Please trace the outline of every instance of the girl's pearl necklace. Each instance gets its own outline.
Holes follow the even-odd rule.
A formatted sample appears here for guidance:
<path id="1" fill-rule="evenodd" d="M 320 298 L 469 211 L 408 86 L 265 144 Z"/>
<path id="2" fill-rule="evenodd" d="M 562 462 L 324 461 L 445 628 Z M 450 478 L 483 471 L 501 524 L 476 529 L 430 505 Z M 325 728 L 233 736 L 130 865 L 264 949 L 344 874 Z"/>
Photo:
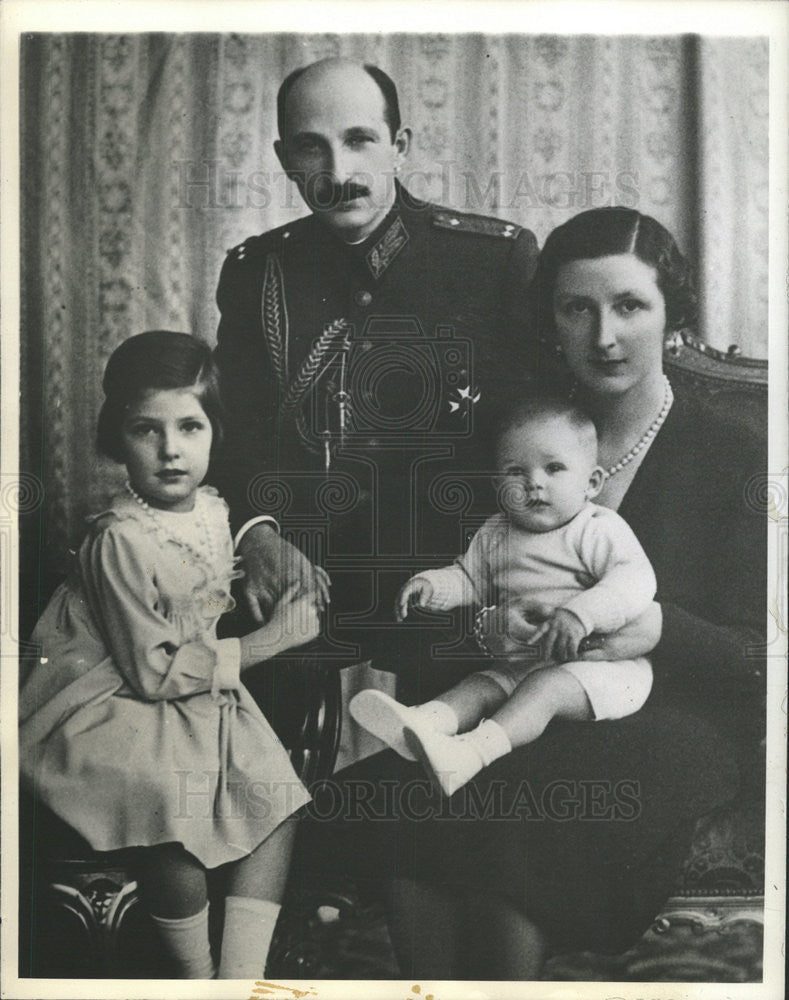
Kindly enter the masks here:
<path id="1" fill-rule="evenodd" d="M 150 506 L 134 489 L 129 481 L 124 484 L 126 489 L 143 511 L 157 526 L 160 531 L 169 539 L 189 552 L 200 562 L 207 563 L 214 569 L 216 556 L 212 531 L 206 516 L 205 505 L 199 493 L 195 497 L 195 514 L 199 531 L 197 536 L 202 543 L 200 547 L 195 546 L 189 540 L 173 531 L 169 518 L 163 517 L 160 511 Z"/>
<path id="2" fill-rule="evenodd" d="M 668 379 L 664 374 L 664 398 L 662 407 L 658 415 L 650 425 L 636 444 L 619 460 L 604 471 L 606 481 L 619 472 L 637 457 L 640 452 L 652 441 L 665 421 L 673 403 L 674 398 L 672 389 Z"/>

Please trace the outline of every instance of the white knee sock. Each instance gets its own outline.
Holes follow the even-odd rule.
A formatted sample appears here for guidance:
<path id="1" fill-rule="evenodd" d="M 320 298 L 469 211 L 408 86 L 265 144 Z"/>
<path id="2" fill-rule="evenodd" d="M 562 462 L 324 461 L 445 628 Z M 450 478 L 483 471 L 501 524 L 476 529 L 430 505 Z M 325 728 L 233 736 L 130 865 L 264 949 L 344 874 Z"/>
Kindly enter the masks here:
<path id="1" fill-rule="evenodd" d="M 210 950 L 208 932 L 208 917 L 209 907 L 207 903 L 204 909 L 193 915 L 183 918 L 164 918 L 150 915 L 162 939 L 166 950 L 177 966 L 179 978 L 190 979 L 211 979 L 215 972 Z"/>
<path id="2" fill-rule="evenodd" d="M 478 750 L 486 766 L 490 765 L 494 761 L 512 751 L 512 745 L 504 729 L 492 719 L 484 719 L 478 727 L 465 735 L 466 739 Z"/>
<path id="3" fill-rule="evenodd" d="M 458 718 L 454 710 L 446 703 L 434 700 L 414 707 L 414 710 L 425 723 L 438 731 L 450 736 L 457 734 L 459 723 Z"/>
<path id="4" fill-rule="evenodd" d="M 225 901 L 225 916 L 218 979 L 262 979 L 276 923 L 281 907 L 279 903 L 248 897 L 228 896 Z"/>

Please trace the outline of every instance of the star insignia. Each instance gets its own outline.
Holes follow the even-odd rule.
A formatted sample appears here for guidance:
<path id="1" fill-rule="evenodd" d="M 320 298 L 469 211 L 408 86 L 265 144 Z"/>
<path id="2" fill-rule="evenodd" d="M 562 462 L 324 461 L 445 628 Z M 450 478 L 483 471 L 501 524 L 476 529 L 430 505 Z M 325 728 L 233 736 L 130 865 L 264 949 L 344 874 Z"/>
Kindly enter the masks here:
<path id="1" fill-rule="evenodd" d="M 465 388 L 456 388 L 457 399 L 451 399 L 448 401 L 450 413 L 458 412 L 462 408 L 467 411 L 481 399 L 481 392 L 478 390 L 473 390 L 468 384 Z"/>

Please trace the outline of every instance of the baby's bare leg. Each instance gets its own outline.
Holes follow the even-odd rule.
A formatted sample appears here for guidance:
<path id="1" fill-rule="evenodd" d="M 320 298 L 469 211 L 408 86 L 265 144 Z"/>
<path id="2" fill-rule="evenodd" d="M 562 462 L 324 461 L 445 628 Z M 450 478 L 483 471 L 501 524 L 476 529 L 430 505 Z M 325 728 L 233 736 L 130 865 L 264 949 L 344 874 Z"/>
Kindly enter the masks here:
<path id="1" fill-rule="evenodd" d="M 444 794 L 451 796 L 485 767 L 514 749 L 538 738 L 553 718 L 582 720 L 594 718 L 593 711 L 581 682 L 566 669 L 552 665 L 532 671 L 519 683 L 508 699 L 504 692 L 490 677 L 474 675 L 441 697 L 468 721 L 484 717 L 478 726 L 462 736 L 452 736 L 430 729 L 404 728 L 404 739 L 411 752 L 422 762 L 431 778 Z"/>
<path id="2" fill-rule="evenodd" d="M 434 700 L 449 705 L 456 714 L 458 721 L 458 732 L 463 733 L 474 727 L 483 719 L 489 717 L 507 702 L 507 696 L 502 687 L 491 678 L 482 674 L 475 673 L 468 676 L 448 691 L 438 696 Z"/>
<path id="3" fill-rule="evenodd" d="M 505 731 L 513 748 L 530 743 L 541 735 L 553 718 L 579 721 L 592 719 L 594 715 L 586 693 L 577 678 L 560 666 L 549 666 L 530 673 L 521 681 L 512 694 L 491 717 Z"/>

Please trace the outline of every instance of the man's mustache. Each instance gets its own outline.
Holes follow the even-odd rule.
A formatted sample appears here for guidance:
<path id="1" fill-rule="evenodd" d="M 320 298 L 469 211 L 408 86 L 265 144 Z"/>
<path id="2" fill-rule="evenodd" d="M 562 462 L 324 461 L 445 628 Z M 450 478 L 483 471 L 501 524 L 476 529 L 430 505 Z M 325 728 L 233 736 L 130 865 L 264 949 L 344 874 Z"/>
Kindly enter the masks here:
<path id="1" fill-rule="evenodd" d="M 337 184 L 326 178 L 321 178 L 313 185 L 310 200 L 315 207 L 322 209 L 331 209 L 345 202 L 370 196 L 372 190 L 366 185 L 351 181 Z"/>

